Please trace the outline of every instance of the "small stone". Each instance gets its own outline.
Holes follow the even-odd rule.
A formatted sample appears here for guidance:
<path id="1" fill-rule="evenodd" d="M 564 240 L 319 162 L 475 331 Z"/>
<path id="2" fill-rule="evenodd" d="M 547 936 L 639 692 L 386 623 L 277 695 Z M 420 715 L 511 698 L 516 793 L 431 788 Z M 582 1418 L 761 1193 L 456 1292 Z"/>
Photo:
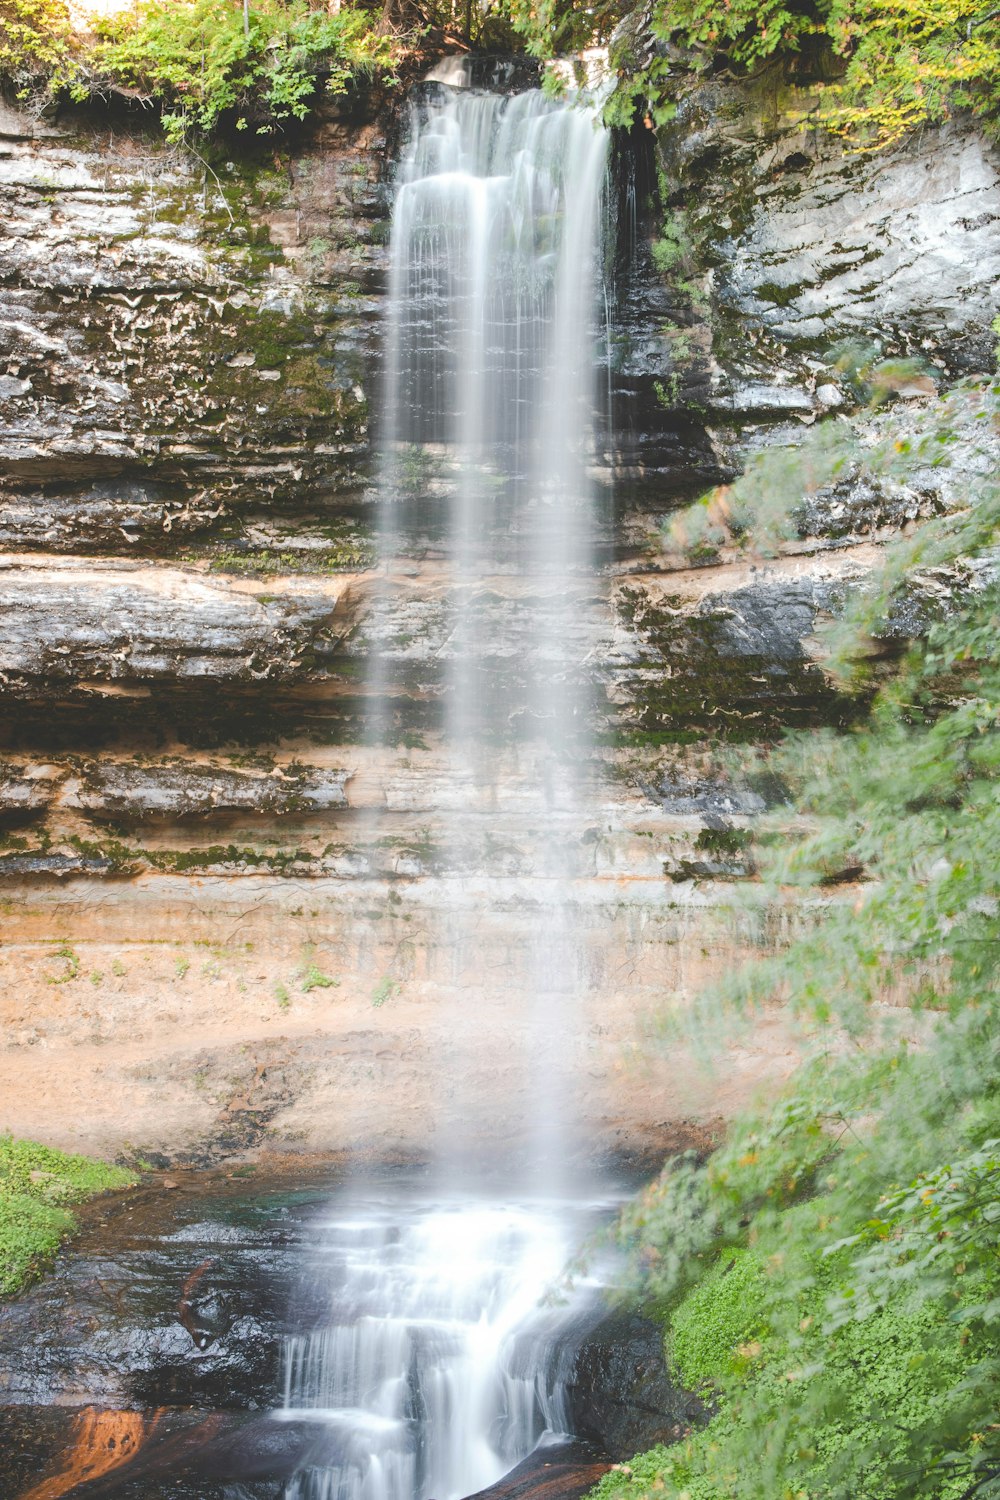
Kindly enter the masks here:
<path id="1" fill-rule="evenodd" d="M 937 388 L 933 380 L 928 377 L 918 377 L 900 385 L 896 389 L 896 394 L 903 400 L 919 399 L 936 393 Z"/>
<path id="2" fill-rule="evenodd" d="M 175 1178 L 164 1178 L 161 1183 L 162 1187 L 167 1190 L 174 1190 L 180 1188 L 180 1184 Z"/>
<path id="3" fill-rule="evenodd" d="M 818 387 L 816 391 L 816 400 L 826 408 L 836 408 L 843 404 L 843 394 L 837 386 L 831 383 L 827 383 Z"/>

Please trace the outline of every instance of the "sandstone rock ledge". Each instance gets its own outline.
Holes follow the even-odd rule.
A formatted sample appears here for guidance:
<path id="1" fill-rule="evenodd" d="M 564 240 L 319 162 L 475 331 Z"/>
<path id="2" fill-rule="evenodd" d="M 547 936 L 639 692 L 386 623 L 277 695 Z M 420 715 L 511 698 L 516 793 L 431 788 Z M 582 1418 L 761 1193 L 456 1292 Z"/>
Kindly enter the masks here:
<path id="1" fill-rule="evenodd" d="M 83 686 L 123 685 L 192 678 L 240 679 L 289 678 L 301 669 L 304 655 L 320 636 L 336 640 L 350 628 L 354 601 L 349 575 L 281 584 L 209 577 L 192 569 L 148 562 L 104 561 L 9 554 L 0 556 L 0 672 L 7 693 L 20 687 L 57 691 L 71 681 Z"/>

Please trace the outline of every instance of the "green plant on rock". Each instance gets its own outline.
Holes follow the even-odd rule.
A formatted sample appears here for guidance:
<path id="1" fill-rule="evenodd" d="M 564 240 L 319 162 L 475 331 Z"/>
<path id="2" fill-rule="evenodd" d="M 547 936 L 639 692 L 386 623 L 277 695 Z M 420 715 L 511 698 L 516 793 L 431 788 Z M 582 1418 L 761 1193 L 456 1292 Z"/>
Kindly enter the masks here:
<path id="1" fill-rule="evenodd" d="M 164 129 L 173 141 L 211 133 L 225 115 L 239 128 L 268 134 L 288 119 L 304 119 L 320 86 L 330 93 L 343 93 L 357 75 L 392 68 L 392 48 L 387 38 L 375 36 L 367 12 L 346 7 L 335 12 L 308 0 L 256 0 L 245 10 L 242 0 L 138 0 L 137 6 L 101 21 L 92 63 L 97 75 L 162 102 Z"/>
<path id="2" fill-rule="evenodd" d="M 377 983 L 372 993 L 371 1003 L 373 1007 L 380 1008 L 388 1001 L 392 1000 L 399 994 L 401 987 L 399 981 L 390 975 L 384 975 Z"/>
<path id="3" fill-rule="evenodd" d="M 326 989 L 338 987 L 341 981 L 324 973 L 312 960 L 303 966 L 298 975 L 299 987 L 303 993 L 308 993 L 315 989 Z"/>
<path id="4" fill-rule="evenodd" d="M 55 951 L 52 956 L 63 961 L 65 966 L 61 972 L 53 976 L 47 976 L 46 982 L 51 985 L 63 985 L 71 982 L 79 976 L 80 970 L 80 960 L 74 949 L 68 944 L 62 944 Z"/>

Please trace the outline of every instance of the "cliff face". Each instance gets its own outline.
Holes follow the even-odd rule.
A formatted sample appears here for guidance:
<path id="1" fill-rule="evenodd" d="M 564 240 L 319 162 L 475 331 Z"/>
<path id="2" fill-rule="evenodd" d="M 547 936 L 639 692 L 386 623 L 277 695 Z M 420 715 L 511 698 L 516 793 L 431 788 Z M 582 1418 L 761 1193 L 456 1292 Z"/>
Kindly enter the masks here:
<path id="1" fill-rule="evenodd" d="M 851 337 L 876 345 L 885 355 L 918 353 L 948 371 L 992 369 L 996 279 L 1000 270 L 1000 190 L 997 151 L 958 123 L 919 133 L 901 149 L 874 158 L 845 150 L 838 141 L 807 127 L 814 95 L 766 80 L 750 91 L 735 84 L 706 85 L 686 100 L 663 145 L 675 203 L 690 213 L 691 231 L 713 268 L 712 285 L 718 307 L 731 318 L 761 329 L 789 350 L 824 358 L 838 341 Z"/>
<path id="2" fill-rule="evenodd" d="M 482 1089 L 496 1094 L 502 1129 L 517 1130 L 519 1079 L 503 1061 L 503 995 L 523 969 L 544 890 L 538 832 L 519 792 L 535 773 L 530 752 L 499 744 L 494 802 L 466 840 L 454 838 L 454 797 L 440 743 L 443 575 L 434 506 L 377 632 L 372 616 L 374 483 L 393 118 L 327 114 L 296 152 L 207 166 L 140 133 L 82 120 L 39 127 L 7 109 L 0 116 L 0 547 L 0 783 L 5 1126 L 65 1145 L 201 1155 L 252 1145 L 424 1145 L 434 1116 L 436 1061 L 450 1044 L 438 997 L 461 993 L 483 1019 Z M 619 276 L 611 403 L 618 437 L 596 464 L 607 483 L 607 565 L 579 605 L 602 619 L 602 648 L 590 665 L 603 794 L 588 826 L 569 829 L 593 1003 L 580 1022 L 577 1063 L 602 1145 L 638 1141 L 703 1105 L 677 1085 L 677 1059 L 656 1064 L 640 1091 L 622 1077 L 618 1058 L 652 999 L 688 995 L 704 975 L 734 960 L 739 943 L 725 919 L 732 879 L 743 873 L 738 834 L 761 802 L 727 784 L 714 752 L 720 729 L 744 739 L 842 712 L 808 650 L 814 624 L 871 564 L 885 533 L 951 499 L 933 474 L 919 495 L 841 493 L 819 498 L 804 544 L 773 564 L 669 572 L 658 530 L 665 512 L 732 469 L 740 449 L 788 436 L 853 398 L 830 349 L 848 335 L 958 371 L 985 361 L 1000 262 L 1000 194 L 995 159 L 972 133 L 934 132 L 887 160 L 845 159 L 787 122 L 776 101 L 706 87 L 659 145 L 683 266 L 659 275 L 642 232 L 634 266 Z M 752 1079 L 788 1063 L 784 1041 L 766 1028 L 714 1086 L 713 1108 L 728 1109 Z M 367 663 L 374 651 L 388 664 L 394 746 L 377 751 L 364 743 Z M 525 642 L 511 580 L 483 580 L 482 601 L 514 664 Z M 477 910 L 476 942 L 455 948 L 455 911 Z"/>

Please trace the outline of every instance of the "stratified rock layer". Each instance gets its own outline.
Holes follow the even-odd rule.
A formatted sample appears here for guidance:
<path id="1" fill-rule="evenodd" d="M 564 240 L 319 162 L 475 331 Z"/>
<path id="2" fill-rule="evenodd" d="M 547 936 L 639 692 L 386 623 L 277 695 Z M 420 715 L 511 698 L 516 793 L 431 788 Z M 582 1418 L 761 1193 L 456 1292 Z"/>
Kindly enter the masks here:
<path id="1" fill-rule="evenodd" d="M 799 98 L 713 83 L 694 93 L 659 144 L 682 261 L 671 275 L 653 271 L 649 220 L 610 291 L 616 315 L 592 469 L 602 488 L 599 575 L 578 588 L 588 703 L 593 798 L 586 817 L 538 811 L 539 757 L 519 729 L 536 602 L 516 575 L 480 580 L 473 602 L 485 663 L 514 707 L 509 730 L 492 728 L 490 790 L 471 808 L 442 747 L 450 690 L 446 521 L 456 478 L 448 453 L 414 455 L 414 494 L 399 510 L 402 558 L 374 612 L 377 419 L 394 110 L 329 105 L 298 147 L 206 168 L 140 130 L 70 115 L 49 127 L 0 113 L 0 861 L 4 922 L 0 1124 L 63 1145 L 203 1160 L 249 1148 L 420 1145 L 466 1128 L 461 1099 L 435 1096 L 443 1056 L 460 1058 L 501 1143 L 524 1150 L 525 1055 L 543 1072 L 550 1039 L 540 1018 L 512 1023 L 508 997 L 526 990 L 552 895 L 546 853 L 556 839 L 574 873 L 580 968 L 592 994 L 570 1047 L 580 1104 L 598 1154 L 667 1140 L 678 1116 L 734 1109 L 755 1082 L 791 1066 L 790 1044 L 772 1024 L 730 1051 L 725 1077 L 699 1087 L 677 1053 L 628 1072 L 622 1048 L 645 1053 L 652 1009 L 688 1003 L 700 984 L 767 940 L 769 919 L 734 912 L 733 883 L 751 876 L 745 834 L 764 797 L 732 783 L 717 745 L 843 718 L 848 711 L 815 661 L 814 630 L 862 580 L 899 526 L 962 502 L 940 473 L 905 491 L 844 479 L 804 503 L 801 542 L 777 561 L 682 568 L 663 551 L 662 519 L 692 494 L 733 473 L 747 447 L 797 439 L 818 417 L 850 409 L 855 391 L 832 347 L 846 338 L 929 360 L 924 376 L 900 376 L 897 398 L 920 401 L 933 371 L 967 369 L 986 359 L 998 272 L 996 155 L 971 130 L 949 126 L 883 159 L 847 158 L 788 120 Z M 383 746 L 372 745 L 372 682 L 380 686 Z M 964 586 L 968 580 L 927 579 L 925 598 Z M 917 594 L 897 633 L 917 628 L 925 602 Z"/>

